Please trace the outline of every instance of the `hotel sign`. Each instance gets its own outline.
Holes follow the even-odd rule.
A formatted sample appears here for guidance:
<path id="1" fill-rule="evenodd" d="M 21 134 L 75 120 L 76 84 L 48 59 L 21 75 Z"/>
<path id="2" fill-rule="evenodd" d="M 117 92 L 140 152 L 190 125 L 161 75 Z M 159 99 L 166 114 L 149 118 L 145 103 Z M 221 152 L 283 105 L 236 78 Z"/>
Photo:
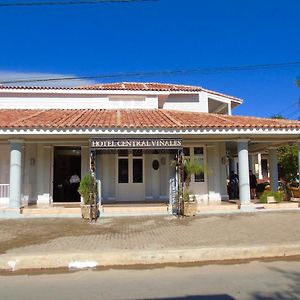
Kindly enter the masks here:
<path id="1" fill-rule="evenodd" d="M 90 141 L 90 147 L 93 149 L 150 149 L 178 149 L 182 148 L 182 139 L 164 138 L 147 139 L 149 138 L 142 139 L 140 138 L 118 139 L 112 139 L 92 138 Z"/>

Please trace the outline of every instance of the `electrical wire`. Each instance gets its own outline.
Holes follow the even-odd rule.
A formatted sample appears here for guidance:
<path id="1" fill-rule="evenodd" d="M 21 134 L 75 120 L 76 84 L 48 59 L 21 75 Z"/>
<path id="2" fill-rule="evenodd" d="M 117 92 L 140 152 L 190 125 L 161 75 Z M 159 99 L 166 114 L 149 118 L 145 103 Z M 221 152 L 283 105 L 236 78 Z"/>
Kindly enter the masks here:
<path id="1" fill-rule="evenodd" d="M 288 119 L 296 115 L 297 114 L 299 118 L 300 112 L 299 107 L 298 109 L 294 111 L 287 115 L 286 116 L 287 120 Z"/>
<path id="2" fill-rule="evenodd" d="M 44 2 L 12 2 L 0 3 L 0 7 L 11 7 L 32 6 L 39 6 L 60 5 L 74 5 L 91 4 L 95 4 L 116 3 L 123 3 L 144 2 L 156 2 L 160 0 L 88 0 L 86 1 L 82 0 L 76 1 L 72 0 L 74 1 L 54 1 L 48 2 L 50 1 Z"/>
<path id="3" fill-rule="evenodd" d="M 297 106 L 299 105 L 299 101 L 295 101 L 297 102 L 294 102 L 287 107 L 278 112 L 276 115 L 281 115 L 286 113 L 295 107 L 295 105 Z"/>
<path id="4" fill-rule="evenodd" d="M 300 66 L 300 61 L 296 61 L 294 62 L 281 63 L 269 64 L 247 65 L 241 66 L 221 67 L 203 68 L 185 69 L 173 70 L 157 71 L 147 72 L 135 72 L 129 73 L 123 72 L 112 74 L 103 74 L 88 76 L 79 76 L 57 77 L 37 77 L 29 79 L 28 78 L 20 79 L 13 79 L 2 81 L 0 81 L 0 84 L 30 83 L 37 82 L 65 81 L 77 80 L 90 79 L 88 80 L 97 79 L 104 79 L 134 77 L 145 77 L 158 76 L 179 75 L 183 75 L 196 73 L 201 74 L 215 74 L 229 72 L 250 71 L 261 70 L 280 69 L 287 68 L 296 67 Z"/>

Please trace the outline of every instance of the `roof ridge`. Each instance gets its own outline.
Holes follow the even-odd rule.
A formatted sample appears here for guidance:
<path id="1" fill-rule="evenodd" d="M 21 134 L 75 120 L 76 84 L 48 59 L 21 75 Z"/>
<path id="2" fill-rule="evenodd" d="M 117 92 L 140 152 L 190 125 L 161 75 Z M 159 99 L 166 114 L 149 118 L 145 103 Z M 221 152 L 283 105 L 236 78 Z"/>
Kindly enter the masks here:
<path id="1" fill-rule="evenodd" d="M 161 109 L 161 111 L 170 121 L 175 123 L 176 125 L 180 127 L 182 124 L 173 117 L 169 115 L 167 110 L 165 110 Z"/>
<path id="2" fill-rule="evenodd" d="M 23 122 L 30 119 L 30 118 L 35 117 L 41 114 L 46 111 L 48 110 L 46 109 L 42 109 L 44 110 L 39 110 L 35 113 L 34 113 L 31 115 L 20 119 L 15 122 L 15 124 L 17 124 L 21 122 Z M 25 111 L 30 111 L 32 110 L 25 109 Z"/>
<path id="3" fill-rule="evenodd" d="M 118 110 L 117 108 L 116 113 L 116 122 L 117 126 L 121 126 L 122 122 L 122 113 L 119 108 Z"/>
<path id="4" fill-rule="evenodd" d="M 230 122 L 232 124 L 236 124 L 237 123 L 241 124 L 241 123 L 237 121 L 235 122 L 231 120 L 229 119 L 231 118 L 227 118 L 224 116 L 230 116 L 228 115 L 222 115 L 222 116 L 219 114 L 212 114 L 214 115 L 218 118 L 224 121 Z M 222 117 L 223 116 L 225 117 Z"/>

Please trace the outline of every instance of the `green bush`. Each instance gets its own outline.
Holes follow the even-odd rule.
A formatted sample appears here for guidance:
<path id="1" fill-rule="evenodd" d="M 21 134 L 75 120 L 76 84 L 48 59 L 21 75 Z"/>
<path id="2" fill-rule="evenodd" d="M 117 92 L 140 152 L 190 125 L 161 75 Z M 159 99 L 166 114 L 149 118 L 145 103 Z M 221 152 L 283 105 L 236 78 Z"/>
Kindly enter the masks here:
<path id="1" fill-rule="evenodd" d="M 96 193 L 97 189 L 96 186 L 96 182 L 93 176 L 89 173 L 82 178 L 82 179 L 79 186 L 78 191 L 83 198 L 84 200 L 84 204 L 88 205 L 89 204 L 90 204 L 91 199 L 91 195 L 92 193 Z"/>
<path id="2" fill-rule="evenodd" d="M 270 191 L 266 191 L 260 196 L 259 201 L 260 199 L 260 203 L 267 203 L 267 197 L 269 197 L 273 196 L 276 202 L 278 203 L 282 202 L 284 197 L 283 192 L 279 191 L 278 192 Z"/>

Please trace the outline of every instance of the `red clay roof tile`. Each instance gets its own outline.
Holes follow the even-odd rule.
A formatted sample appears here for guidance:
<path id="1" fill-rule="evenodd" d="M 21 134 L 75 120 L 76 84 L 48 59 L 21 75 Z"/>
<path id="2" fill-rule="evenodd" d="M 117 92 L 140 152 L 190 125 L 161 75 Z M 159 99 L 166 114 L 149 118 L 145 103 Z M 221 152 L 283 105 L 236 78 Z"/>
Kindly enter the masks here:
<path id="1" fill-rule="evenodd" d="M 239 116 L 234 116 L 215 114 L 196 112 L 186 112 L 180 111 L 159 109 L 147 110 L 128 110 L 124 109 L 114 110 L 106 110 L 102 109 L 96 110 L 89 109 L 85 110 L 60 109 L 36 110 L 2 109 L 0 112 L 0 128 L 12 128 L 16 129 L 27 128 L 120 128 L 177 128 L 181 129 L 194 128 L 267 128 L 295 128 L 300 129 L 300 121 L 262 118 Z"/>
<path id="2" fill-rule="evenodd" d="M 149 83 L 135 82 L 122 82 L 118 83 L 108 83 L 87 85 L 75 87 L 59 87 L 25 86 L 5 86 L 0 84 L 0 90 L 7 89 L 11 89 L 40 90 L 83 90 L 106 91 L 114 91 L 112 90 L 121 91 L 146 91 L 169 92 L 199 92 L 204 91 L 215 95 L 222 96 L 229 98 L 236 101 L 242 102 L 242 100 L 236 97 L 227 95 L 214 91 L 203 88 L 199 86 L 184 85 L 176 84 L 170 84 L 150 82 Z"/>

